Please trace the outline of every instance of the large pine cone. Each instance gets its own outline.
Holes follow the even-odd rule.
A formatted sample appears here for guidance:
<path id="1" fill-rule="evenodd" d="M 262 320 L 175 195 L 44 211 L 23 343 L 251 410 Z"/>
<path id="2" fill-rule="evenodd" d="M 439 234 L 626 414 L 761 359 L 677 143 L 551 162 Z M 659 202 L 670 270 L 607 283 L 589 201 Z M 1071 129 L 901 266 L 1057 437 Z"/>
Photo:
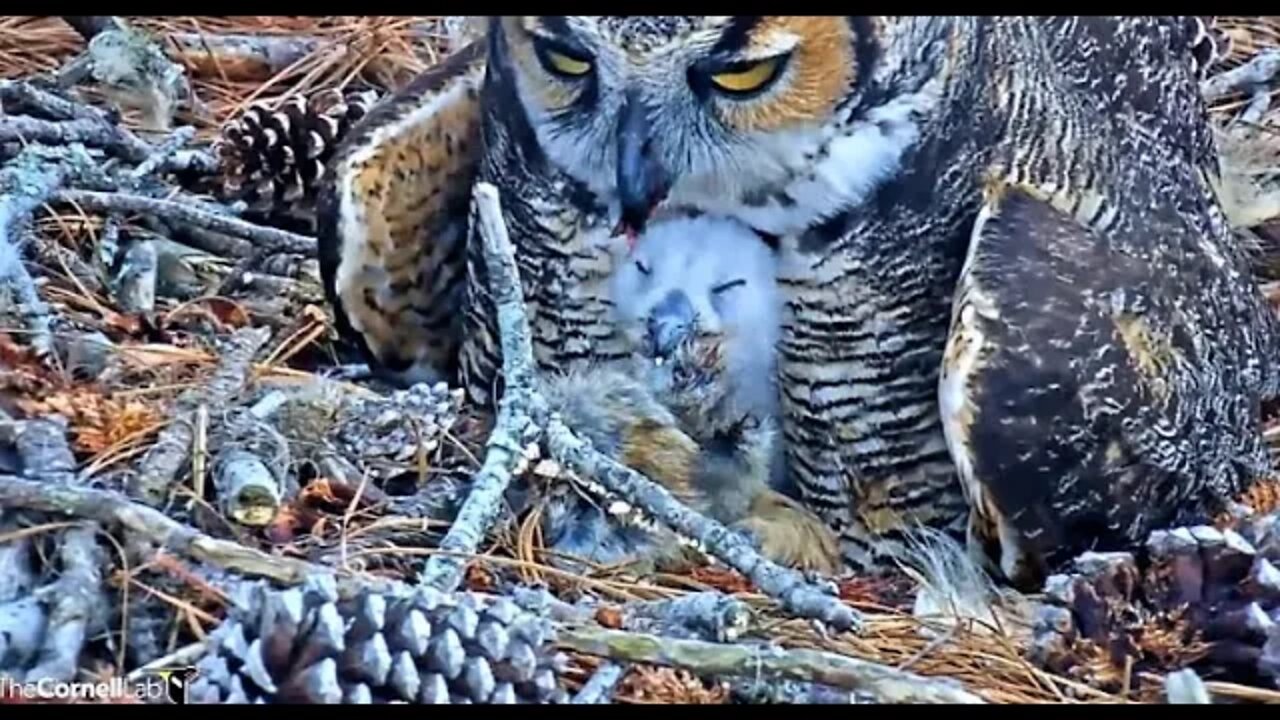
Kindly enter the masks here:
<path id="1" fill-rule="evenodd" d="M 189 692 L 192 703 L 365 703 L 398 702 L 438 704 L 562 702 L 566 695 L 558 679 L 564 659 L 548 650 L 554 631 L 548 620 L 524 610 L 506 597 L 490 601 L 469 593 L 446 594 L 423 586 L 396 596 L 367 591 L 353 601 L 339 601 L 331 580 L 315 580 L 302 589 L 274 590 L 258 582 L 237 587 L 235 610 L 209 638 L 209 651 L 197 665 L 199 673 Z"/>
<path id="2" fill-rule="evenodd" d="M 1128 553 L 1088 553 L 1077 559 L 1073 572 L 1050 577 L 1044 590 L 1049 604 L 1042 607 L 1037 623 L 1033 658 L 1048 668 L 1100 686 L 1118 688 L 1128 662 L 1134 670 L 1166 672 L 1189 666 L 1203 673 L 1247 684 L 1280 687 L 1280 528 L 1280 512 L 1273 512 L 1229 530 L 1206 526 L 1157 531 L 1149 539 L 1143 564 Z"/>
<path id="3" fill-rule="evenodd" d="M 215 149 L 221 172 L 221 193 L 226 200 L 244 200 L 250 212 L 272 218 L 291 218 L 307 220 L 313 217 L 315 197 L 327 163 L 338 145 L 356 122 L 366 115 L 379 98 L 375 91 L 342 91 L 326 89 L 307 97 L 296 95 L 288 98 L 278 110 L 271 110 L 264 104 L 254 105 L 223 128 Z"/>

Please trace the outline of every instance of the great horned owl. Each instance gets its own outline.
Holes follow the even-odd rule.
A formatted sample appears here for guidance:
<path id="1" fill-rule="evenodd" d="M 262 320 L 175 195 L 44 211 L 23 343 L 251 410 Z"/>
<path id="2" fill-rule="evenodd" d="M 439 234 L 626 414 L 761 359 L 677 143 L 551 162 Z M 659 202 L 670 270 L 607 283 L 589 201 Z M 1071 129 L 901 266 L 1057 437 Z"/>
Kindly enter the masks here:
<path id="1" fill-rule="evenodd" d="M 783 481 L 774 363 L 778 316 L 772 252 L 751 229 L 734 222 L 704 218 L 673 218 L 651 224 L 632 248 L 616 242 L 611 249 L 617 264 L 610 281 L 611 314 L 631 353 L 624 360 L 552 376 L 545 389 L 553 406 L 600 451 L 654 477 L 689 504 L 730 527 L 753 535 L 766 555 L 785 564 L 834 574 L 839 567 L 837 540 L 822 521 L 771 484 Z M 554 549 L 599 560 L 656 552 L 649 534 L 636 529 L 612 527 L 598 509 L 580 506 L 553 514 L 550 532 Z"/>
<path id="2" fill-rule="evenodd" d="M 640 231 L 654 212 L 684 211 L 736 219 L 776 241 L 783 309 L 778 373 L 788 465 L 805 501 L 840 532 L 847 562 L 875 567 L 902 527 L 918 523 L 961 531 L 973 498 L 977 539 L 996 526 L 1009 558 L 1140 541 L 1149 527 L 1212 504 L 1258 474 L 1260 401 L 1280 389 L 1274 358 L 1280 334 L 1227 230 L 1212 191 L 1217 161 L 1196 78 L 1203 61 L 1203 26 L 1196 18 L 1078 17 L 524 17 L 492 18 L 476 124 L 485 144 L 477 176 L 498 186 L 517 251 L 540 366 L 560 370 L 624 356 L 625 342 L 608 321 L 609 259 L 600 241 L 618 229 Z M 461 378 L 474 401 L 493 403 L 500 352 L 479 242 L 467 250 Z M 946 434 L 938 396 L 948 338 L 964 348 L 974 314 L 983 319 L 981 360 L 948 367 Z M 1054 303 L 1087 307 L 1098 297 L 1117 297 L 1116 327 L 1068 318 Z M 1070 227 L 1079 243 L 1105 243 L 1092 259 L 1130 262 L 1056 262 Z M 1155 394 L 1095 379 L 1126 367 L 1162 390 Z M 1005 280 L 1051 277 L 1053 296 Z M 422 185 L 398 191 L 419 199 L 439 190 Z M 998 440 L 1013 422 L 1019 426 L 1015 445 Z M 977 222 L 1012 211 L 1012 223 Z"/>
<path id="3" fill-rule="evenodd" d="M 470 196 L 480 157 L 478 89 L 484 74 L 483 43 L 473 43 L 456 52 L 377 105 L 351 128 L 327 164 L 315 206 L 321 275 L 340 335 L 356 344 L 375 372 L 403 384 L 453 379 L 459 345 L 459 301 L 465 270 L 463 261 Z"/>

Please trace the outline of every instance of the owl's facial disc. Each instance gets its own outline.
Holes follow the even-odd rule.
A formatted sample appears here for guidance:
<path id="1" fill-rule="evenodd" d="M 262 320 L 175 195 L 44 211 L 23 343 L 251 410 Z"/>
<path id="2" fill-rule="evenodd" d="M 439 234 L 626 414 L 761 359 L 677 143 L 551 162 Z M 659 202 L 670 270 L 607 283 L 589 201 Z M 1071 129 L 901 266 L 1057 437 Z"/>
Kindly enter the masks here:
<path id="1" fill-rule="evenodd" d="M 713 209 L 732 216 L 734 208 L 783 191 L 796 177 L 803 177 L 832 135 L 833 114 L 859 78 L 861 59 L 855 57 L 854 21 L 843 17 L 753 17 L 525 16 L 505 18 L 498 24 L 510 58 L 515 91 L 542 152 L 555 167 L 581 182 L 621 217 L 617 230 L 641 234 L 654 211 L 666 206 Z"/>

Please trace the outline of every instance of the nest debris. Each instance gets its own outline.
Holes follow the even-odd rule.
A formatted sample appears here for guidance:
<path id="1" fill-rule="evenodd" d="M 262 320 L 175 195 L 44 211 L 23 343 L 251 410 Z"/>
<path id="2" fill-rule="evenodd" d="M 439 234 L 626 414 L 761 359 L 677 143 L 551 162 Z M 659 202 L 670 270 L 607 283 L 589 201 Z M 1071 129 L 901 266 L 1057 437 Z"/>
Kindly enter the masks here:
<path id="1" fill-rule="evenodd" d="M 961 624 L 941 636 L 912 614 L 912 579 L 847 579 L 832 589 L 789 576 L 740 573 L 734 547 L 712 549 L 731 560 L 676 574 L 633 575 L 623 568 L 559 568 L 541 543 L 535 502 L 522 511 L 502 501 L 514 486 L 540 488 L 586 467 L 616 476 L 614 486 L 663 504 L 643 478 L 604 467 L 573 444 L 572 428 L 540 427 L 536 396 L 509 413 L 531 421 L 503 444 L 507 456 L 495 461 L 492 418 L 475 411 L 445 386 L 397 390 L 344 380 L 340 367 L 353 354 L 338 340 L 321 292 L 308 219 L 320 166 L 370 104 L 440 59 L 459 35 L 457 17 L 127 17 L 114 20 L 16 16 L 0 18 L 0 201 L 18 209 L 0 231 L 0 509 L 0 676 L 134 679 L 148 668 L 191 664 L 200 669 L 192 700 L 351 702 L 877 702 L 908 699 L 993 702 L 1164 702 L 1168 674 L 1192 667 L 1214 701 L 1276 701 L 1274 678 L 1277 550 L 1273 525 L 1224 517 L 1221 530 L 1172 531 L 1153 539 L 1149 557 L 1086 558 L 1050 584 L 1030 647 L 1000 629 Z M 1251 166 L 1227 177 L 1237 229 L 1258 253 L 1264 277 L 1280 234 L 1280 210 L 1269 212 L 1280 155 L 1263 152 L 1280 119 L 1268 106 L 1274 82 L 1254 80 L 1214 90 L 1213 115 L 1226 149 L 1242 148 Z M 1230 73 L 1280 46 L 1280 27 L 1272 18 L 1221 17 L 1233 50 L 1219 69 Z M 94 60 L 84 36 L 113 32 L 163 77 L 140 80 L 119 69 L 67 73 Z M 1279 509 L 1280 483 L 1262 485 L 1241 501 L 1263 518 Z M 667 519 L 696 534 L 704 519 L 668 506 Z M 769 666 L 772 680 L 733 670 Z"/>

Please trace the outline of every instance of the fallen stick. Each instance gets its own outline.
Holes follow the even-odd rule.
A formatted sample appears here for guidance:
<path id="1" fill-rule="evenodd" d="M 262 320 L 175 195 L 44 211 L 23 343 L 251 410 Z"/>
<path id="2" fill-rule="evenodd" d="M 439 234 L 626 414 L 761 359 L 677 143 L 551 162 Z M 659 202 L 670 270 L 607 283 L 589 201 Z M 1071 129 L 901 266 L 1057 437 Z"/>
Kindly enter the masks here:
<path id="1" fill-rule="evenodd" d="M 496 188 L 489 183 L 479 183 L 472 192 L 497 312 L 505 386 L 494 428 L 487 442 L 485 460 L 474 477 L 469 494 L 440 544 L 445 553 L 430 557 L 422 573 L 422 582 L 445 591 L 452 591 L 460 585 L 466 561 L 460 554 L 472 555 L 500 512 L 502 500 L 526 445 L 536 438 L 537 431 L 529 417 L 531 407 L 537 400 L 534 389 L 531 335 L 515 263 Z"/>
<path id="2" fill-rule="evenodd" d="M 192 126 L 182 126 L 173 131 L 165 140 L 155 147 L 151 154 L 131 171 L 130 177 L 135 180 L 139 180 L 161 169 L 166 161 L 170 160 L 181 148 L 193 140 L 196 134 L 196 129 Z"/>
<path id="3" fill-rule="evenodd" d="M 95 623 L 95 617 L 108 605 L 103 593 L 102 574 L 103 557 L 96 538 L 96 527 L 74 527 L 63 532 L 58 550 L 61 567 L 59 579 L 50 586 L 39 591 L 51 606 L 48 618 L 46 632 L 36 665 L 27 672 L 27 680 L 32 682 L 48 678 L 57 681 L 70 681 L 76 677 L 89 630 Z"/>
<path id="4" fill-rule="evenodd" d="M 146 157 L 139 154 L 140 149 L 126 141 L 112 126 L 96 120 L 82 119 L 51 121 L 21 115 L 9 115 L 0 118 L 0 142 L 18 141 L 60 145 L 79 143 L 108 150 L 131 161 L 140 161 Z"/>
<path id="5" fill-rule="evenodd" d="M 317 52 L 325 45 L 325 41 L 315 37 L 286 35 L 282 36 L 262 36 L 235 34 L 169 33 L 166 38 L 170 46 L 170 55 L 183 64 L 195 75 L 222 78 L 229 81 L 267 80 L 307 56 Z"/>
<path id="6" fill-rule="evenodd" d="M 623 631 L 584 627 L 558 629 L 556 642 L 566 649 L 619 661 L 660 665 L 685 669 L 699 675 L 727 675 L 804 681 L 864 692 L 883 703 L 986 704 L 983 699 L 967 690 L 954 679 L 927 677 L 875 663 L 823 651 L 804 649 L 784 650 L 776 647 L 712 643 L 698 640 L 676 639 Z"/>
<path id="7" fill-rule="evenodd" d="M 1245 64 L 1204 80 L 1201 84 L 1201 93 L 1205 100 L 1211 102 L 1237 91 L 1246 91 L 1270 82 L 1280 71 L 1280 50 L 1266 50 L 1261 52 Z"/>
<path id="8" fill-rule="evenodd" d="M 11 116 L 15 108 L 38 113 L 56 121 L 79 120 L 98 125 L 97 135 L 108 140 L 103 147 L 113 151 L 129 162 L 144 162 L 154 151 L 152 146 L 127 129 L 116 124 L 107 112 L 94 106 L 64 98 L 21 81 L 3 80 L 0 84 L 0 102 Z M 182 150 L 163 160 L 161 168 L 170 172 L 193 172 L 212 175 L 217 169 L 217 161 L 209 152 L 198 150 Z"/>
<path id="9" fill-rule="evenodd" d="M 247 384 L 255 355 L 269 338 L 270 332 L 259 328 L 245 328 L 235 332 L 213 375 L 207 382 L 186 391 L 178 399 L 181 415 L 162 432 L 156 443 L 147 453 L 138 474 L 129 485 L 129 494 L 155 507 L 164 502 L 174 479 L 187 458 L 194 436 L 189 416 L 198 405 L 204 404 L 217 408 L 225 407 Z"/>
<path id="10" fill-rule="evenodd" d="M 715 642 L 733 642 L 749 629 L 751 617 L 750 607 L 742 601 L 718 592 L 700 592 L 661 600 L 627 603 L 623 609 L 623 628 L 636 632 L 648 632 L 666 636 L 699 639 Z"/>
<path id="11" fill-rule="evenodd" d="M 610 704 L 614 690 L 624 674 L 624 666 L 613 662 L 606 662 L 599 667 L 589 680 L 572 699 L 572 704 Z"/>
<path id="12" fill-rule="evenodd" d="M 55 194 L 55 200 L 102 212 L 140 213 L 152 215 L 171 222 L 188 225 L 252 241 L 260 251 L 275 253 L 285 252 L 313 256 L 317 254 L 317 244 L 314 238 L 274 228 L 261 226 L 189 204 L 151 198 L 139 195 L 78 190 L 65 190 Z"/>
<path id="13" fill-rule="evenodd" d="M 161 549 L 224 569 L 252 577 L 270 579 L 287 585 L 298 585 L 315 576 L 336 574 L 333 569 L 292 558 L 273 555 L 230 541 L 218 539 L 171 519 L 162 512 L 127 499 L 117 492 L 73 485 L 64 477 L 55 476 L 32 480 L 0 473 L 0 507 L 31 510 L 71 516 L 120 527 L 158 545 Z M 345 596 L 352 596 L 369 588 L 392 587 L 390 583 L 375 578 L 359 579 L 340 575 L 337 579 L 340 592 Z"/>
<path id="14" fill-rule="evenodd" d="M 785 609 L 800 617 L 818 619 L 840 630 L 857 629 L 861 624 L 860 614 L 833 595 L 806 580 L 800 572 L 773 563 L 759 554 L 746 538 L 684 505 L 665 488 L 593 449 L 590 444 L 575 436 L 557 416 L 546 421 L 546 436 L 551 457 L 583 477 L 589 477 L 682 535 L 697 540 L 707 551 L 741 573 L 765 594 L 780 600 Z"/>
<path id="15" fill-rule="evenodd" d="M 48 306 L 42 301 L 17 249 L 19 236 L 25 232 L 37 209 L 49 199 L 66 180 L 69 170 L 66 164 L 55 160 L 38 148 L 28 148 L 0 172 L 0 188 L 8 188 L 0 197 L 0 285 L 7 285 L 12 289 L 14 298 L 22 308 L 22 317 L 31 333 L 31 346 L 41 358 L 53 352 L 53 339 L 50 327 Z"/>
<path id="16" fill-rule="evenodd" d="M 24 476 L 33 478 L 54 473 L 69 473 L 74 471 L 76 463 L 72 452 L 66 441 L 66 428 L 63 424 L 47 419 L 31 419 L 16 423 L 18 427 L 15 442 L 19 456 L 22 461 L 22 471 Z"/>

